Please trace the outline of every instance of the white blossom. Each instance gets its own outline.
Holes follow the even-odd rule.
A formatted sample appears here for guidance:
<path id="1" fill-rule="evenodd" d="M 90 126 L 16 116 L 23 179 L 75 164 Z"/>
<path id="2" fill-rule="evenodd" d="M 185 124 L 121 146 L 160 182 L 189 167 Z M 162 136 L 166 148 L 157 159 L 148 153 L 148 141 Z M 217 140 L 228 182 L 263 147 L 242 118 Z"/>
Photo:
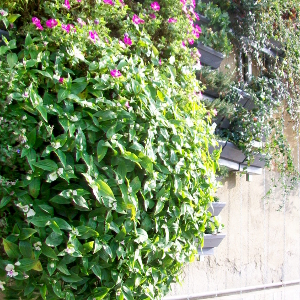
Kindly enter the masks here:
<path id="1" fill-rule="evenodd" d="M 15 266 L 20 266 L 21 264 L 18 260 L 15 264 Z"/>
<path id="2" fill-rule="evenodd" d="M 30 209 L 27 214 L 27 217 L 31 217 L 35 215 L 36 214 L 34 210 L 32 209 Z"/>
<path id="3" fill-rule="evenodd" d="M 3 292 L 5 289 L 4 284 L 6 283 L 2 281 L 0 281 L 0 288 Z"/>

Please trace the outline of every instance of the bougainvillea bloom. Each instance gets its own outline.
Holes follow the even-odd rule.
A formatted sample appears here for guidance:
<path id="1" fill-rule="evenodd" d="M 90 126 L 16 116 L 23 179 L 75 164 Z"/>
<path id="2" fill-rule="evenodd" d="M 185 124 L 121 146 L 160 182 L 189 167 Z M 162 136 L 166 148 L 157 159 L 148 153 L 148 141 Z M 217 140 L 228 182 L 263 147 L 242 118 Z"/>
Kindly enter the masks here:
<path id="1" fill-rule="evenodd" d="M 124 39 L 123 40 L 125 44 L 130 46 L 131 44 L 132 46 L 132 41 L 127 34 L 124 34 Z"/>
<path id="2" fill-rule="evenodd" d="M 151 4 L 151 8 L 155 11 L 159 11 L 160 10 L 160 6 L 158 2 L 152 2 Z"/>
<path id="3" fill-rule="evenodd" d="M 188 39 L 189 44 L 192 45 L 194 44 L 194 39 Z"/>
<path id="4" fill-rule="evenodd" d="M 198 32 L 199 33 L 203 32 L 202 31 L 200 26 L 196 25 L 195 24 L 195 28 Z"/>
<path id="5" fill-rule="evenodd" d="M 86 22 L 84 21 L 80 18 L 78 18 L 77 21 L 82 28 L 84 25 L 86 25 Z"/>
<path id="6" fill-rule="evenodd" d="M 69 0 L 65 0 L 65 2 L 64 6 L 66 9 L 70 10 L 70 5 Z"/>
<path id="7" fill-rule="evenodd" d="M 114 6 L 114 4 L 112 0 L 103 0 L 103 3 L 108 4 Z"/>
<path id="8" fill-rule="evenodd" d="M 68 34 L 70 32 L 71 26 L 70 24 L 64 25 L 66 24 L 62 24 L 61 26 L 63 30 L 65 30 Z"/>
<path id="9" fill-rule="evenodd" d="M 132 19 L 133 23 L 137 24 L 144 23 L 144 20 L 140 19 L 135 13 Z"/>
<path id="10" fill-rule="evenodd" d="M 89 31 L 89 35 L 90 41 L 91 39 L 94 43 L 96 40 L 99 40 L 99 37 L 96 31 Z"/>
<path id="11" fill-rule="evenodd" d="M 39 21 L 41 20 L 36 17 L 33 17 L 32 19 L 32 23 L 36 25 L 36 24 L 40 24 L 41 21 Z"/>
<path id="12" fill-rule="evenodd" d="M 111 70 L 110 73 L 112 77 L 118 77 L 122 76 L 121 72 L 119 70 L 115 69 L 113 70 Z"/>
<path id="13" fill-rule="evenodd" d="M 176 23 L 177 21 L 177 19 L 173 18 L 169 18 L 168 21 L 170 23 Z"/>
<path id="14" fill-rule="evenodd" d="M 155 17 L 157 16 L 153 13 L 149 14 L 149 17 L 153 19 L 157 18 Z"/>
<path id="15" fill-rule="evenodd" d="M 48 28 L 52 28 L 57 26 L 58 22 L 54 19 L 50 19 L 46 21 L 46 25 Z"/>

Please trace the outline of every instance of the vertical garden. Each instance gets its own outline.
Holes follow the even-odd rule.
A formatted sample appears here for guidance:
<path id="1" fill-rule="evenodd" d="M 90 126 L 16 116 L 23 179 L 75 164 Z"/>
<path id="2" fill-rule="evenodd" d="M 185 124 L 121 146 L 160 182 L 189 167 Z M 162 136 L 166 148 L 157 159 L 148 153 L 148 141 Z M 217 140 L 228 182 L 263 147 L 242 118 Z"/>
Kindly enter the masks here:
<path id="1" fill-rule="evenodd" d="M 206 221 L 210 214 L 206 210 L 216 189 L 215 172 L 217 167 L 218 153 L 209 154 L 209 147 L 216 145 L 213 127 L 210 123 L 213 112 L 207 111 L 200 99 L 201 88 L 194 72 L 199 68 L 199 51 L 190 47 L 199 36 L 201 28 L 193 22 L 199 17 L 194 11 L 195 1 L 169 0 L 136 2 L 128 0 L 70 0 L 11 1 L 3 0 L 0 9 L 0 27 L 2 38 L 0 49 L 0 212 L 1 257 L 0 262 L 0 288 L 8 299 L 158 299 L 167 293 L 171 283 L 177 281 L 183 265 L 194 260 L 198 246 L 202 244 Z"/>

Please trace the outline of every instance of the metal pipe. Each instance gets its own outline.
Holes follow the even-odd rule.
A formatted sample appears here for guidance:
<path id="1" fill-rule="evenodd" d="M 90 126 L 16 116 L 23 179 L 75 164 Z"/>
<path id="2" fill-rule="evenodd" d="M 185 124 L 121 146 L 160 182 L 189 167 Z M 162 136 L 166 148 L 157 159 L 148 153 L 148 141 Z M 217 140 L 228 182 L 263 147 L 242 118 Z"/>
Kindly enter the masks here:
<path id="1" fill-rule="evenodd" d="M 188 295 L 170 296 L 165 297 L 161 300 L 196 300 L 214 298 L 228 296 L 236 295 L 240 294 L 240 295 L 248 293 L 279 288 L 283 287 L 296 285 L 300 285 L 300 280 L 293 280 L 295 281 L 290 281 L 274 283 L 262 285 L 252 286 L 234 289 L 231 289 L 215 291 L 211 292 L 195 294 Z"/>

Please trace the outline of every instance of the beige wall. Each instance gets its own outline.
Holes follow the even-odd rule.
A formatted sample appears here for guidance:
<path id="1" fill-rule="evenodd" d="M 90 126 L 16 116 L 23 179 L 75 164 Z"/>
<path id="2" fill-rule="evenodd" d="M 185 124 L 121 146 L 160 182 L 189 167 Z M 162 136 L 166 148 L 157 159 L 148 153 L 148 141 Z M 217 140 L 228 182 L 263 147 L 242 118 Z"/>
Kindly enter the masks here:
<path id="1" fill-rule="evenodd" d="M 262 175 L 253 176 L 253 182 L 247 182 L 245 176 L 234 173 L 224 182 L 224 186 L 218 190 L 219 200 L 228 203 L 221 214 L 227 236 L 215 251 L 215 256 L 205 257 L 204 261 L 199 261 L 192 263 L 185 268 L 183 275 L 184 281 L 181 287 L 179 284 L 174 285 L 170 295 L 182 295 L 200 293 L 272 283 L 283 281 L 296 280 L 300 278 L 300 198 L 299 190 L 294 191 L 287 200 L 281 211 L 277 210 L 285 201 L 278 187 L 274 190 L 273 195 L 270 199 L 263 199 L 263 196 L 270 186 L 271 179 L 275 174 L 265 169 Z M 294 143 L 295 164 L 297 164 L 298 150 L 298 144 Z M 293 300 L 299 298 L 289 298 L 277 298 L 280 299 Z"/>

